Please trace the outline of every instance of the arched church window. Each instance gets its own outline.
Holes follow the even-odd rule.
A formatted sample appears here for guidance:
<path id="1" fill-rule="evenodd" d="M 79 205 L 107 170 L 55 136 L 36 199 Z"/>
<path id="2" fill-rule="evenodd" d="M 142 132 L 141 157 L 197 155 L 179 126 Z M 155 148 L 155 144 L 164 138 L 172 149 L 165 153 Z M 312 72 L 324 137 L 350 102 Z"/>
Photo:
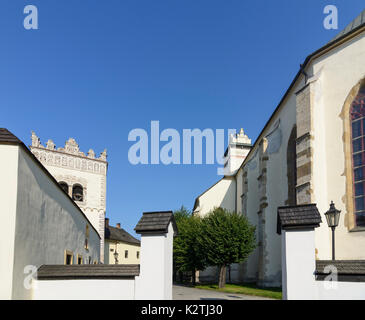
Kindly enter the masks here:
<path id="1" fill-rule="evenodd" d="M 295 124 L 289 138 L 287 148 L 287 170 L 288 192 L 288 196 L 287 205 L 291 206 L 295 206 L 297 204 L 296 197 L 297 170 L 296 143 L 297 133 L 297 129 Z"/>
<path id="2" fill-rule="evenodd" d="M 69 187 L 67 183 L 65 182 L 59 182 L 59 184 L 64 191 L 68 194 Z"/>
<path id="3" fill-rule="evenodd" d="M 352 149 L 351 147 L 352 155 L 353 183 L 353 196 L 355 216 L 356 226 L 365 226 L 365 85 L 363 85 L 351 105 L 350 111 L 351 131 Z"/>
<path id="4" fill-rule="evenodd" d="M 80 185 L 79 184 L 75 184 L 73 187 L 72 192 L 72 199 L 75 201 L 83 201 L 83 187 Z"/>

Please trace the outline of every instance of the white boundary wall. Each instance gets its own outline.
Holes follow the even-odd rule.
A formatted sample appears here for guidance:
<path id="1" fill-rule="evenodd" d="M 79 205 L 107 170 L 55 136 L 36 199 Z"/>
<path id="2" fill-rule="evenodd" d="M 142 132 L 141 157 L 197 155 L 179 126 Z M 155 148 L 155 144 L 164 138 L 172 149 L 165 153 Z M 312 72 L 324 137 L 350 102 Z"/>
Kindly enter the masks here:
<path id="1" fill-rule="evenodd" d="M 282 269 L 283 291 L 283 299 L 288 300 L 365 300 L 365 282 L 354 282 L 318 280 L 315 279 L 315 235 L 314 228 L 303 230 L 282 230 Z M 337 275 L 333 274 L 329 277 L 333 278 Z"/>
<path id="2" fill-rule="evenodd" d="M 92 274 L 89 279 L 51 280 L 34 280 L 33 285 L 33 299 L 38 300 L 79 300 L 83 299 L 90 300 L 132 300 L 136 299 L 141 300 L 172 300 L 173 239 L 174 233 L 172 223 L 170 222 L 167 233 L 150 235 L 146 234 L 142 234 L 141 241 L 141 256 L 140 275 L 132 279 L 132 277 L 106 280 L 104 279 L 92 279 Z"/>

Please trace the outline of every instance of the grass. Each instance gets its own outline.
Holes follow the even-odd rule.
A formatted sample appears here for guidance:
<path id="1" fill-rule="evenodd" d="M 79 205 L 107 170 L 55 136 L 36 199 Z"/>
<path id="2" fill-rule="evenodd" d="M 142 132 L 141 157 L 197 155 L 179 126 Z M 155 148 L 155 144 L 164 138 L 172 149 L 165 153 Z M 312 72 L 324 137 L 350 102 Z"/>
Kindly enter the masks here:
<path id="1" fill-rule="evenodd" d="M 281 288 L 259 288 L 253 284 L 244 284 L 240 285 L 232 284 L 226 284 L 225 288 L 219 289 L 217 284 L 209 284 L 207 285 L 197 285 L 196 288 L 201 289 L 209 290 L 213 290 L 221 292 L 230 293 L 242 294 L 249 295 L 265 297 L 275 299 L 282 299 L 282 293 Z"/>

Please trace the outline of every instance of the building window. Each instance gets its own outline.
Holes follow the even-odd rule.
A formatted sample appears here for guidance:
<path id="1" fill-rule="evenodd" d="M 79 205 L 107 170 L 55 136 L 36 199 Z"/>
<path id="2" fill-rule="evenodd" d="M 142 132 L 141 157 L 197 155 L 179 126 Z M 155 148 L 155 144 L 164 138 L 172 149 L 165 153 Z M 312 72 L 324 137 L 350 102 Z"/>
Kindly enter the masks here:
<path id="1" fill-rule="evenodd" d="M 77 255 L 77 264 L 79 265 L 83 264 L 83 260 L 81 255 Z"/>
<path id="2" fill-rule="evenodd" d="M 352 103 L 350 110 L 351 132 L 351 141 L 353 180 L 353 195 L 355 218 L 356 227 L 357 226 L 365 227 L 365 85 L 363 85 Z"/>
<path id="3" fill-rule="evenodd" d="M 125 257 L 127 260 L 128 256 L 128 250 L 125 250 Z"/>
<path id="4" fill-rule="evenodd" d="M 73 187 L 72 192 L 72 199 L 75 201 L 83 201 L 83 187 L 80 185 L 79 184 L 75 184 Z"/>
<path id="5" fill-rule="evenodd" d="M 61 187 L 65 192 L 65 193 L 69 194 L 69 187 L 67 183 L 65 182 L 59 182 L 59 184 Z"/>
<path id="6" fill-rule="evenodd" d="M 64 264 L 67 265 L 72 265 L 73 263 L 73 252 L 68 250 L 65 250 L 64 259 Z"/>
<path id="7" fill-rule="evenodd" d="M 289 138 L 287 148 L 287 178 L 288 194 L 288 198 L 286 204 L 290 206 L 294 206 L 297 204 L 296 197 L 297 172 L 297 163 L 296 148 L 296 144 L 297 132 L 296 125 L 294 125 Z"/>
<path id="8" fill-rule="evenodd" d="M 136 255 L 137 259 L 139 259 L 140 252 L 138 251 L 137 250 Z"/>

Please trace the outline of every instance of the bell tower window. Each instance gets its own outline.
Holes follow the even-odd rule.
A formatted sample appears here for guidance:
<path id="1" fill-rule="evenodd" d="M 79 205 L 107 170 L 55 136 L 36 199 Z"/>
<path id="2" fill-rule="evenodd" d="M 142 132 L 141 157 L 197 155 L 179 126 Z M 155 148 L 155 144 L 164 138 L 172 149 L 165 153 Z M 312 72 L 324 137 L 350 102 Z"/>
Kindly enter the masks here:
<path id="1" fill-rule="evenodd" d="M 77 184 L 76 183 L 73 187 L 72 192 L 72 199 L 75 201 L 83 201 L 84 197 L 83 191 L 83 187 L 81 185 Z"/>

